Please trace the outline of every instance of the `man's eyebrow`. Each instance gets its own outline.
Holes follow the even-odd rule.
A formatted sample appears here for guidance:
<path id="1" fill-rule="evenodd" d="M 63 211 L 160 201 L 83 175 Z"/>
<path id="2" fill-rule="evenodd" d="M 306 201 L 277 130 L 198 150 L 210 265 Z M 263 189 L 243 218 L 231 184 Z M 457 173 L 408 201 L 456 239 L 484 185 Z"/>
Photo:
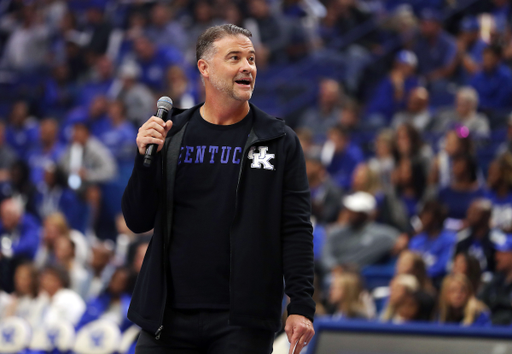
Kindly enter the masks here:
<path id="1" fill-rule="evenodd" d="M 235 50 L 231 50 L 233 51 L 229 51 L 226 55 L 227 56 L 234 54 L 241 54 L 242 52 L 243 51 Z M 255 51 L 254 50 L 250 50 L 249 53 L 254 55 L 255 53 Z"/>

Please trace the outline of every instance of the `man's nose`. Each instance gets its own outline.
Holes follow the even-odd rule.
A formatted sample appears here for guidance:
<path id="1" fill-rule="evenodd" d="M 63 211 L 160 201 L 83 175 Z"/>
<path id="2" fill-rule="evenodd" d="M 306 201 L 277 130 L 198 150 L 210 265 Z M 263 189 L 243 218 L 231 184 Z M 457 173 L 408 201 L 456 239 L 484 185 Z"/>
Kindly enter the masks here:
<path id="1" fill-rule="evenodd" d="M 240 69 L 241 71 L 247 73 L 245 72 L 250 72 L 252 70 L 251 63 L 250 65 L 249 60 L 246 59 L 242 61 L 242 65 Z"/>

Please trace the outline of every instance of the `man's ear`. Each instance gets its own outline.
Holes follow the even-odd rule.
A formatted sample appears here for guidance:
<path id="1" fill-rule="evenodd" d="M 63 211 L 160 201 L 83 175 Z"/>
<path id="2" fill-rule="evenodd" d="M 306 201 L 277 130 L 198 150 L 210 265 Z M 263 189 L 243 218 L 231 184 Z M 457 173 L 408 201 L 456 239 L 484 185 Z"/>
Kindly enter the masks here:
<path id="1" fill-rule="evenodd" d="M 197 66 L 199 71 L 201 75 L 205 78 L 209 77 L 209 65 L 204 59 L 200 59 L 199 61 L 198 59 Z"/>

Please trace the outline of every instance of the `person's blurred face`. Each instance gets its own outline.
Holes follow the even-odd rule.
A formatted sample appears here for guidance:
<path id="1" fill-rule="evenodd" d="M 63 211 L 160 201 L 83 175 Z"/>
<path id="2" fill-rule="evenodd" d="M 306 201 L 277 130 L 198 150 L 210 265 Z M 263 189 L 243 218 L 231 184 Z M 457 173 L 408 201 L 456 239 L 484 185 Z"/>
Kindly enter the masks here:
<path id="1" fill-rule="evenodd" d="M 352 189 L 355 191 L 366 191 L 367 187 L 369 183 L 369 174 L 370 172 L 368 166 L 365 164 L 359 164 L 354 171 L 352 177 Z"/>
<path id="2" fill-rule="evenodd" d="M 396 275 L 407 274 L 412 274 L 413 270 L 414 263 L 414 259 L 412 253 L 408 252 L 402 252 L 399 257 L 396 264 L 396 269 L 395 273 Z"/>
<path id="3" fill-rule="evenodd" d="M 402 159 L 397 167 L 397 171 L 398 175 L 397 178 L 398 185 L 402 186 L 406 186 L 409 185 L 412 181 L 412 168 L 410 160 L 406 159 Z"/>
<path id="4" fill-rule="evenodd" d="M 315 182 L 321 179 L 324 173 L 324 169 L 321 163 L 318 161 L 308 159 L 307 161 L 306 159 L 306 169 L 308 180 L 310 183 Z"/>
<path id="5" fill-rule="evenodd" d="M 362 212 L 357 212 L 347 209 L 346 208 L 347 218 L 349 223 L 351 227 L 356 228 L 357 228 L 361 226 L 368 220 L 368 216 L 366 213 Z"/>
<path id="6" fill-rule="evenodd" d="M 15 204 L 15 201 L 9 199 L 5 199 L 0 206 L 0 219 L 4 228 L 9 231 L 11 231 L 16 228 L 19 224 L 21 217 L 21 215 Z"/>
<path id="7" fill-rule="evenodd" d="M 335 130 L 330 130 L 327 135 L 329 140 L 334 143 L 335 151 L 335 152 L 339 153 L 344 151 L 346 148 L 348 144 L 348 140 L 346 136 Z"/>
<path id="8" fill-rule="evenodd" d="M 463 254 L 459 254 L 455 257 L 452 270 L 453 275 L 454 274 L 460 274 L 467 275 L 468 271 L 468 265 L 466 259 Z"/>
<path id="9" fill-rule="evenodd" d="M 22 101 L 14 103 L 14 104 L 12 108 L 10 116 L 10 123 L 16 126 L 21 126 L 24 122 L 28 116 L 28 107 L 26 103 Z"/>
<path id="10" fill-rule="evenodd" d="M 343 300 L 344 292 L 343 286 L 341 285 L 339 281 L 333 281 L 330 288 L 329 293 L 329 302 L 332 304 L 338 304 Z"/>
<path id="11" fill-rule="evenodd" d="M 412 143 L 406 128 L 405 126 L 401 126 L 397 129 L 396 136 L 396 143 L 397 149 L 402 156 L 409 156 L 411 152 L 412 148 Z"/>
<path id="12" fill-rule="evenodd" d="M 251 15 L 256 18 L 263 18 L 267 16 L 268 16 L 269 10 L 268 5 L 265 0 L 251 0 L 249 4 L 249 10 Z"/>
<path id="13" fill-rule="evenodd" d="M 162 27 L 166 25 L 170 19 L 170 15 L 169 11 L 167 7 L 160 4 L 156 4 L 153 8 L 151 12 L 151 20 L 152 24 L 158 27 Z"/>
<path id="14" fill-rule="evenodd" d="M 153 56 L 155 52 L 155 49 L 153 45 L 147 38 L 143 37 L 138 37 L 134 42 L 134 49 L 137 55 L 140 60 L 145 61 L 150 60 Z"/>
<path id="15" fill-rule="evenodd" d="M 508 272 L 508 273 L 512 272 L 512 251 L 502 252 L 504 251 L 496 251 L 495 256 L 496 266 L 496 270 L 502 272 Z"/>
<path id="16" fill-rule="evenodd" d="M 428 91 L 424 88 L 420 87 L 412 90 L 408 99 L 407 106 L 408 111 L 413 113 L 417 113 L 421 112 L 425 110 L 428 104 Z"/>
<path id="17" fill-rule="evenodd" d="M 390 157 L 392 154 L 392 149 L 391 145 L 387 140 L 387 139 L 380 137 L 378 137 L 375 144 L 376 154 L 379 158 L 383 158 Z"/>
<path id="18" fill-rule="evenodd" d="M 56 141 L 58 132 L 58 125 L 56 121 L 52 119 L 46 119 L 41 122 L 40 127 L 40 136 L 41 142 L 45 145 L 51 145 Z"/>
<path id="19" fill-rule="evenodd" d="M 123 120 L 124 119 L 123 108 L 122 103 L 118 101 L 113 101 L 108 107 L 108 113 L 111 118 L 115 121 L 118 122 Z"/>
<path id="20" fill-rule="evenodd" d="M 466 161 L 462 159 L 457 159 L 453 161 L 452 166 L 452 172 L 453 176 L 456 181 L 461 180 L 465 180 L 468 176 L 468 167 Z"/>
<path id="21" fill-rule="evenodd" d="M 105 96 L 96 96 L 92 101 L 90 104 L 89 109 L 89 114 L 92 119 L 97 118 L 106 113 L 109 106 L 109 102 Z"/>
<path id="22" fill-rule="evenodd" d="M 448 286 L 447 293 L 447 301 L 450 306 L 456 309 L 462 309 L 466 305 L 469 298 L 469 292 L 463 283 L 457 280 L 452 280 Z"/>
<path id="23" fill-rule="evenodd" d="M 430 39 L 435 38 L 438 34 L 441 28 L 439 23 L 437 21 L 427 20 L 422 20 L 420 24 L 420 30 L 423 36 L 424 36 Z"/>
<path id="24" fill-rule="evenodd" d="M 484 51 L 483 54 L 482 63 L 482 67 L 484 71 L 491 71 L 495 69 L 498 65 L 500 61 L 499 57 L 490 51 Z"/>
<path id="25" fill-rule="evenodd" d="M 92 255 L 91 262 L 90 264 L 92 269 L 99 271 L 103 270 L 108 264 L 110 261 L 111 253 L 109 250 L 102 246 L 92 247 Z"/>
<path id="26" fill-rule="evenodd" d="M 33 286 L 32 281 L 33 281 L 30 267 L 22 265 L 17 267 L 15 273 L 14 278 L 14 282 L 15 288 L 17 293 L 21 295 L 32 295 L 32 288 Z"/>
<path id="27" fill-rule="evenodd" d="M 466 118 L 467 117 L 472 113 L 474 112 L 474 104 L 469 100 L 462 96 L 462 95 L 458 94 L 456 98 L 456 111 L 458 115 L 462 118 Z"/>
<path id="28" fill-rule="evenodd" d="M 496 161 L 494 161 L 489 164 L 488 171 L 487 184 L 489 188 L 494 188 L 498 186 L 502 181 L 502 174 L 499 163 Z"/>
<path id="29" fill-rule="evenodd" d="M 414 320 L 416 317 L 418 313 L 419 309 L 418 303 L 417 302 L 412 295 L 408 294 L 406 294 L 403 299 L 400 303 L 396 311 L 399 316 L 404 320 L 407 321 Z"/>
<path id="30" fill-rule="evenodd" d="M 435 222 L 434 215 L 430 212 L 426 211 L 422 211 L 424 212 L 420 213 L 419 217 L 424 229 L 427 230 L 431 229 Z"/>
<path id="31" fill-rule="evenodd" d="M 113 71 L 113 66 L 111 61 L 108 57 L 104 56 L 99 58 L 98 58 L 96 63 L 95 68 L 99 75 L 101 79 L 105 80 L 111 78 Z"/>
<path id="32" fill-rule="evenodd" d="M 54 252 L 56 259 L 60 262 L 66 262 L 74 258 L 74 252 L 72 244 L 72 241 L 66 236 L 60 236 L 55 240 L 54 247 Z"/>
<path id="33" fill-rule="evenodd" d="M 108 288 L 110 293 L 115 296 L 118 296 L 125 292 L 128 284 L 129 276 L 127 272 L 123 270 L 117 270 L 113 275 L 109 283 Z"/>
<path id="34" fill-rule="evenodd" d="M 338 83 L 334 80 L 329 79 L 325 79 L 320 82 L 319 89 L 319 101 L 321 106 L 331 106 L 337 103 L 340 98 L 340 88 Z"/>
<path id="35" fill-rule="evenodd" d="M 60 280 L 58 276 L 51 271 L 45 271 L 41 274 L 40 279 L 40 289 L 46 292 L 52 297 L 59 290 L 63 288 L 63 285 Z"/>
<path id="36" fill-rule="evenodd" d="M 73 133 L 73 142 L 82 145 L 86 145 L 87 142 L 89 138 L 89 132 L 87 128 L 79 124 L 74 126 Z"/>
<path id="37" fill-rule="evenodd" d="M 455 131 L 448 131 L 445 137 L 445 148 L 444 148 L 446 152 L 449 156 L 453 156 L 459 152 L 460 148 L 460 142 L 458 137 Z"/>
<path id="38" fill-rule="evenodd" d="M 407 294 L 406 289 L 403 285 L 399 284 L 395 279 L 391 281 L 390 289 L 389 304 L 396 306 L 397 305 L 403 300 L 406 295 Z"/>
<path id="39" fill-rule="evenodd" d="M 471 227 L 475 227 L 481 224 L 484 220 L 485 213 L 484 212 L 479 206 L 477 202 L 472 202 L 474 203 L 471 203 L 467 211 L 466 219 L 469 226 Z"/>

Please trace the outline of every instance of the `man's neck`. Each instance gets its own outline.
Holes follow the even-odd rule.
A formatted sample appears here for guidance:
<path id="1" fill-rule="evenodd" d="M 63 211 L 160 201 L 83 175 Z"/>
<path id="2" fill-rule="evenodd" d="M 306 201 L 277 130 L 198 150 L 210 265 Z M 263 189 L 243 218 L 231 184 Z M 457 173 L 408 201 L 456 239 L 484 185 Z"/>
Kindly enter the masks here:
<path id="1" fill-rule="evenodd" d="M 218 125 L 229 125 L 234 124 L 242 120 L 248 113 L 250 108 L 248 101 L 243 102 L 237 101 L 234 104 L 232 100 L 221 101 L 223 100 L 209 100 L 207 99 L 204 105 L 200 109 L 201 117 L 210 123 Z"/>

